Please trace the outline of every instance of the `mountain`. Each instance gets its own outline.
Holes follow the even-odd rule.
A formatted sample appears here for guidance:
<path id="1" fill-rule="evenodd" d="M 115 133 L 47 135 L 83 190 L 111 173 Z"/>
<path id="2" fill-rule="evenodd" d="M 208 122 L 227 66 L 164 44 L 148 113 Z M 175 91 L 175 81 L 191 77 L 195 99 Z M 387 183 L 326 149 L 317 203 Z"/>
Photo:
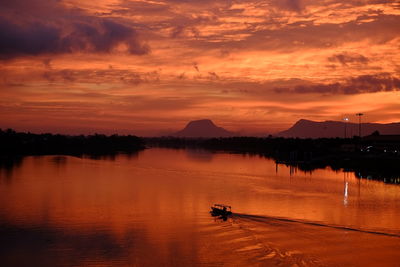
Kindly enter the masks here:
<path id="1" fill-rule="evenodd" d="M 197 138 L 201 137 L 205 138 L 220 137 L 228 137 L 235 136 L 236 134 L 232 132 L 230 132 L 221 127 L 216 126 L 211 120 L 207 119 L 202 119 L 204 120 L 199 120 L 191 121 L 187 124 L 185 128 L 173 134 L 172 135 L 172 136 L 181 137 L 190 137 L 194 138 L 197 137 Z"/>
<path id="2" fill-rule="evenodd" d="M 346 123 L 338 121 L 330 121 L 318 122 L 302 119 L 298 121 L 290 128 L 277 134 L 277 136 L 286 137 L 313 138 L 326 138 L 339 137 L 343 138 L 345 135 L 345 131 L 347 138 L 359 135 L 359 123 Z M 378 131 L 384 135 L 396 134 L 400 134 L 400 123 L 378 124 L 380 123 L 361 123 L 361 135 L 364 136 L 372 134 L 374 131 Z"/>

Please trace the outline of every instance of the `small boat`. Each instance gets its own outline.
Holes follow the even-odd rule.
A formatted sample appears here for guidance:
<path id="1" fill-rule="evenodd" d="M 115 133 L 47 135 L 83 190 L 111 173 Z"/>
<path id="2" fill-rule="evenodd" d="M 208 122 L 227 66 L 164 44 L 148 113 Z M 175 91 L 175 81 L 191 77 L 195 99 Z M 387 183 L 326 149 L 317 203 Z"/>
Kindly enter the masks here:
<path id="1" fill-rule="evenodd" d="M 213 204 L 215 205 L 211 207 L 211 211 L 210 212 L 212 216 L 227 216 L 232 214 L 231 208 L 232 207 L 227 205 L 221 204 Z"/>

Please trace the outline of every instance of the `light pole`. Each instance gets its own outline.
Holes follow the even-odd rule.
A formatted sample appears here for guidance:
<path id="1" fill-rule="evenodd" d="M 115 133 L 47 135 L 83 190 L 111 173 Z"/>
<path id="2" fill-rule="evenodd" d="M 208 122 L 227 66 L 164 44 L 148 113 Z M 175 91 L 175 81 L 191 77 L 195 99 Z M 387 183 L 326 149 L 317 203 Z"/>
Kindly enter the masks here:
<path id="1" fill-rule="evenodd" d="M 356 116 L 359 116 L 359 136 L 361 139 L 361 116 L 365 115 L 362 113 L 357 113 Z"/>
<path id="2" fill-rule="evenodd" d="M 347 123 L 349 120 L 348 116 L 347 118 L 346 116 L 344 119 L 343 117 L 344 125 L 344 137 L 346 140 L 347 136 Z"/>

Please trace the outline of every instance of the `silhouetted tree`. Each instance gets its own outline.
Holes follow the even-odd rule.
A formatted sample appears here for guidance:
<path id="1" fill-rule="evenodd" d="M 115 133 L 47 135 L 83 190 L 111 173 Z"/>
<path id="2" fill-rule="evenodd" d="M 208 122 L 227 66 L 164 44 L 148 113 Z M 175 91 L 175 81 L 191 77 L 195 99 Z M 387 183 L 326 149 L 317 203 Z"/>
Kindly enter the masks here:
<path id="1" fill-rule="evenodd" d="M 46 134 L 18 133 L 11 129 L 8 129 L 4 131 L 0 129 L 0 155 L 16 155 L 39 154 L 86 154 L 101 153 L 105 154 L 110 153 L 136 151 L 144 148 L 144 143 L 143 139 L 132 135 L 122 136 L 116 135 L 108 136 L 100 134 L 89 135 L 87 136 L 81 135 L 75 136 L 45 133 Z"/>

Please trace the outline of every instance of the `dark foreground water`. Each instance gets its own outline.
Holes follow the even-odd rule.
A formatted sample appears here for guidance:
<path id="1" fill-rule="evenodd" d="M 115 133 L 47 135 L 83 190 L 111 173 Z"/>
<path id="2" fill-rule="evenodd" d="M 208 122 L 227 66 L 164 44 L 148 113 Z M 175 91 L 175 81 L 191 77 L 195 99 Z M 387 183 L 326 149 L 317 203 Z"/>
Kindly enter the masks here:
<path id="1" fill-rule="evenodd" d="M 324 170 L 307 173 L 297 171 L 264 158 L 220 153 L 214 154 L 202 151 L 184 150 L 149 149 L 132 156 L 122 155 L 111 158 L 94 159 L 63 156 L 27 157 L 14 164 L 3 165 L 0 169 L 0 266 L 398 266 L 400 258 L 400 187 L 379 182 L 354 178 L 354 174 Z M 232 205 L 234 214 L 227 222 L 212 218 L 208 212 L 212 203 L 224 203 Z"/>

